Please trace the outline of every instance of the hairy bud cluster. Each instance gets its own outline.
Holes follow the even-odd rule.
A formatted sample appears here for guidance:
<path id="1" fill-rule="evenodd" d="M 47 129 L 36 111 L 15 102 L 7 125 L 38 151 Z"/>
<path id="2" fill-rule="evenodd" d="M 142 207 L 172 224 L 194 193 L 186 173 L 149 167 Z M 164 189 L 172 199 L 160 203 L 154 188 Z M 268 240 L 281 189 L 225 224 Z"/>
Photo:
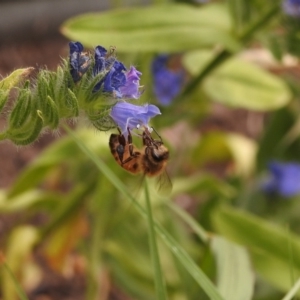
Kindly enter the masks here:
<path id="1" fill-rule="evenodd" d="M 141 96 L 139 81 L 141 73 L 132 66 L 128 71 L 123 63 L 116 59 L 114 48 L 107 50 L 101 46 L 96 47 L 93 54 L 85 52 L 81 42 L 70 42 L 70 55 L 68 60 L 65 59 L 55 72 L 47 70 L 40 70 L 34 80 L 24 82 L 24 78 L 32 68 L 17 70 L 0 82 L 0 112 L 5 108 L 11 89 L 15 87 L 17 94 L 14 104 L 8 115 L 7 128 L 0 135 L 0 140 L 9 139 L 18 145 L 26 145 L 35 141 L 44 128 L 57 129 L 62 119 L 74 119 L 80 115 L 85 115 L 98 130 L 105 131 L 118 126 L 123 132 L 125 123 L 129 128 L 132 124 L 146 126 L 151 117 L 161 113 L 158 108 L 146 105 L 141 106 L 126 102 L 137 99 Z M 120 113 L 117 107 L 112 114 L 113 107 L 119 103 L 126 103 Z"/>

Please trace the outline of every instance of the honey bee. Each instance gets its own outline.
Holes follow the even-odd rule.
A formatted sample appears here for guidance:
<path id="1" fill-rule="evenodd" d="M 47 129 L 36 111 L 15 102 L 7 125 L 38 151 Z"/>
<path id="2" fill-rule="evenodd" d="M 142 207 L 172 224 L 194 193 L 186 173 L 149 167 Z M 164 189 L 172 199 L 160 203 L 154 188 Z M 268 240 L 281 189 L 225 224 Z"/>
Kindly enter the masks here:
<path id="1" fill-rule="evenodd" d="M 152 177 L 159 176 L 159 190 L 164 189 L 170 189 L 172 185 L 168 175 L 165 170 L 169 157 L 169 150 L 164 145 L 162 139 L 154 129 L 159 139 L 153 139 L 149 130 L 146 127 L 141 136 L 142 137 L 143 147 L 140 149 L 133 144 L 130 130 L 128 128 L 128 138 L 126 139 L 124 135 L 120 133 L 118 134 L 111 134 L 109 141 L 109 146 L 112 154 L 119 165 L 130 173 L 135 174 L 141 173 L 145 176 Z"/>

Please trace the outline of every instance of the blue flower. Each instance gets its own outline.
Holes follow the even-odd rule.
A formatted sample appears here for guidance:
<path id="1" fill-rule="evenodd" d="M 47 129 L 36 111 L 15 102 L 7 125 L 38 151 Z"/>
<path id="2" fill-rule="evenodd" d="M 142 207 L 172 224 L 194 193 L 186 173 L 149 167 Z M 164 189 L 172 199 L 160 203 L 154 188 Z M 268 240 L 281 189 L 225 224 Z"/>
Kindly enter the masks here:
<path id="1" fill-rule="evenodd" d="M 126 71 L 126 84 L 120 87 L 120 91 L 122 95 L 122 97 L 127 98 L 131 98 L 138 99 L 140 95 L 141 94 L 139 90 L 140 86 L 139 84 L 140 76 L 143 74 L 134 67 L 132 65 L 130 69 L 127 73 Z"/>
<path id="2" fill-rule="evenodd" d="M 185 74 L 182 69 L 177 70 L 168 68 L 167 65 L 169 59 L 169 55 L 159 55 L 153 60 L 152 65 L 152 70 L 154 86 L 154 92 L 159 102 L 163 105 L 169 105 L 172 101 L 180 92 L 183 84 Z"/>
<path id="3" fill-rule="evenodd" d="M 115 56 L 111 55 L 114 53 L 113 50 L 108 54 L 106 49 L 105 48 L 101 46 L 97 46 L 95 49 L 95 62 L 94 73 L 96 74 L 110 68 L 116 60 Z"/>
<path id="4" fill-rule="evenodd" d="M 82 53 L 83 49 L 83 45 L 79 42 L 71 42 L 69 43 L 70 51 L 70 72 L 73 79 L 75 83 L 79 81 L 83 75 L 88 69 L 90 65 L 90 60 L 87 54 L 86 53 Z"/>
<path id="5" fill-rule="evenodd" d="M 267 181 L 263 186 L 264 191 L 269 194 L 277 194 L 284 197 L 291 197 L 300 194 L 300 163 L 282 163 L 274 161 L 270 163 L 268 167 L 270 172 L 270 176 Z"/>
<path id="6" fill-rule="evenodd" d="M 111 117 L 120 129 L 122 133 L 126 136 L 128 135 L 128 129 L 132 130 L 139 126 L 149 128 L 148 124 L 151 118 L 155 117 L 157 115 L 161 114 L 159 108 L 154 105 L 149 104 L 145 104 L 142 106 L 140 106 L 125 102 L 118 102 L 112 109 L 110 115 Z"/>
<path id="7" fill-rule="evenodd" d="M 97 46 L 95 49 L 95 65 L 93 71 L 94 76 L 101 72 L 108 72 L 104 76 L 95 86 L 93 90 L 94 92 L 98 92 L 102 87 L 102 91 L 108 93 L 114 93 L 116 97 L 121 98 L 122 95 L 119 89 L 126 84 L 126 77 L 124 72 L 126 69 L 124 65 L 120 62 L 116 60 L 114 56 L 110 55 L 107 55 L 107 50 L 101 46 Z"/>
<path id="8" fill-rule="evenodd" d="M 284 12 L 288 15 L 294 17 L 300 17 L 300 0 L 285 0 L 282 5 Z"/>

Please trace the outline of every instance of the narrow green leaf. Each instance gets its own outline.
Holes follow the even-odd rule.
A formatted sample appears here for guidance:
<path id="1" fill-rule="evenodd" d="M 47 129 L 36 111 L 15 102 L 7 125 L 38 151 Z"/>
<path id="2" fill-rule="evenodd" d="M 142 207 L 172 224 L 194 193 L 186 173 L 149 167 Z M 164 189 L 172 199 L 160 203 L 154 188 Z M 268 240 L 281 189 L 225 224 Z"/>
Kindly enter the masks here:
<path id="1" fill-rule="evenodd" d="M 160 300 L 168 299 L 167 298 L 167 294 L 165 286 L 165 284 L 162 272 L 161 267 L 158 249 L 156 241 L 156 238 L 154 222 L 153 217 L 150 197 L 147 179 L 144 182 L 145 195 L 146 205 L 146 212 L 148 220 L 149 236 L 149 240 L 151 256 L 154 272 L 154 277 L 156 294 L 156 298 Z"/>
<path id="2" fill-rule="evenodd" d="M 155 222 L 155 229 L 156 231 L 167 246 L 178 259 L 190 274 L 195 280 L 203 289 L 212 300 L 222 300 L 223 298 L 219 293 L 216 288 L 210 280 L 205 274 L 195 263 L 187 253 L 174 239 L 162 226 Z M 65 127 L 66 130 L 71 136 L 81 150 L 94 162 L 97 167 L 109 180 L 127 199 L 131 201 L 134 206 L 143 218 L 147 219 L 147 214 L 143 207 L 133 198 L 123 183 L 98 156 L 87 147 L 80 139 L 76 134 L 67 127 Z"/>
<path id="3" fill-rule="evenodd" d="M 1 282 L 0 281 L 3 299 L 9 300 L 16 299 L 16 297 L 13 292 L 15 288 L 18 295 L 23 299 L 27 299 L 22 289 L 13 274 L 20 274 L 21 269 L 24 263 L 28 256 L 31 252 L 38 239 L 37 229 L 31 226 L 21 226 L 14 229 L 10 235 L 7 242 L 6 251 L 6 257 L 5 261 L 8 268 L 6 268 L 5 273 L 2 273 Z M 22 247 L 19 246 L 22 245 Z"/>
<path id="4" fill-rule="evenodd" d="M 9 94 L 9 90 L 0 90 L 0 112 L 2 111 L 8 99 Z"/>
<path id="5" fill-rule="evenodd" d="M 239 43 L 231 36 L 230 24 L 230 20 L 225 6 L 220 4 L 214 4 L 201 7 L 196 7 L 191 5 L 179 4 L 165 4 L 145 7 L 121 9 L 97 14 L 85 14 L 68 20 L 62 27 L 62 32 L 68 37 L 73 40 L 79 40 L 88 46 L 94 47 L 95 44 L 100 44 L 108 47 L 112 45 L 117 45 L 118 51 L 125 52 L 176 52 L 185 50 L 198 49 L 202 47 L 217 45 L 221 45 L 235 51 L 239 48 Z"/>
<path id="6" fill-rule="evenodd" d="M 0 90 L 10 90 L 11 88 L 16 86 L 30 74 L 34 69 L 35 68 L 30 67 L 28 68 L 18 69 L 11 73 L 11 74 L 0 81 Z"/>
<path id="7" fill-rule="evenodd" d="M 31 212 L 40 209 L 46 209 L 50 208 L 54 205 L 59 202 L 63 202 L 65 196 L 56 192 L 47 192 L 35 189 L 30 189 L 30 190 L 14 197 L 9 198 L 6 191 L 0 191 L 0 213 L 8 213 L 23 212 L 27 209 L 31 209 Z"/>
<path id="8" fill-rule="evenodd" d="M 300 288 L 300 278 L 299 278 L 291 289 L 288 293 L 282 300 L 292 300 L 296 295 Z"/>
<path id="9" fill-rule="evenodd" d="M 45 100 L 45 101 L 47 104 L 47 108 L 45 112 L 43 112 L 43 116 L 44 120 L 46 126 L 47 125 L 52 129 L 54 129 L 58 127 L 59 123 L 59 114 L 58 109 L 55 102 L 54 102 L 52 98 L 48 95 Z"/>
<path id="10" fill-rule="evenodd" d="M 229 300 L 251 300 L 254 290 L 254 274 L 251 266 L 250 259 L 246 249 L 218 236 L 212 236 L 211 243 L 211 247 L 216 259 L 217 269 L 217 286 L 224 299 Z"/>
<path id="11" fill-rule="evenodd" d="M 30 91 L 26 89 L 22 90 L 20 90 L 20 95 L 19 93 L 17 100 L 16 98 L 16 103 L 12 111 L 9 116 L 9 128 L 13 128 L 16 129 L 22 127 L 30 115 L 31 105 Z"/>
<path id="12" fill-rule="evenodd" d="M 77 98 L 73 91 L 69 89 L 67 89 L 67 96 L 69 96 L 65 98 L 68 99 L 65 101 L 69 101 L 67 103 L 67 108 L 69 108 L 71 112 L 70 115 L 74 117 L 77 117 L 79 114 L 79 107 Z"/>
<path id="13" fill-rule="evenodd" d="M 262 249 L 271 254 L 283 260 L 288 260 L 290 251 L 288 241 L 289 241 L 293 253 L 295 254 L 294 259 L 294 264 L 300 268 L 300 237 L 291 233 L 287 234 L 287 230 L 248 213 L 232 208 L 224 207 L 214 213 L 212 220 L 218 232 L 222 233 L 240 243 L 252 248 L 256 247 Z"/>
<path id="14" fill-rule="evenodd" d="M 3 276 L 6 277 L 10 278 L 10 280 L 15 289 L 16 293 L 20 299 L 21 300 L 29 300 L 29 299 L 13 273 L 9 267 L 5 262 L 2 262 L 2 267 L 0 262 L 0 267 L 1 267 L 3 271 L 2 271 Z M 11 291 L 8 297 L 10 297 L 5 299 L 9 300 L 9 298 L 13 299 L 15 298 L 14 294 L 13 296 Z M 3 272 L 4 271 L 5 271 L 4 275 Z"/>
<path id="15" fill-rule="evenodd" d="M 209 235 L 208 234 L 191 216 L 178 206 L 173 204 L 174 203 L 169 203 L 168 206 L 185 221 L 192 229 L 204 243 L 208 243 L 209 239 Z"/>
<path id="16" fill-rule="evenodd" d="M 211 241 L 210 245 L 216 258 L 217 268 L 217 278 L 218 288 L 224 299 L 233 300 L 244 300 L 251 299 L 253 293 L 254 283 L 254 276 L 250 262 L 250 258 L 245 248 L 244 248 L 226 240 L 222 237 L 213 235 L 209 236 L 203 228 L 188 214 L 178 207 L 172 204 L 168 204 L 194 231 L 198 235 L 202 241 L 207 243 Z"/>
<path id="17" fill-rule="evenodd" d="M 44 114 L 46 114 L 47 110 L 47 106 L 48 86 L 48 73 L 45 72 L 47 71 L 41 71 L 39 74 L 37 82 L 37 94 L 34 96 L 36 97 L 37 109 L 38 109 Z"/>
<path id="18" fill-rule="evenodd" d="M 33 118 L 33 120 L 27 125 L 28 129 L 21 128 L 17 130 L 13 130 L 15 129 L 11 127 L 7 133 L 7 137 L 17 145 L 27 145 L 35 141 L 38 137 L 43 127 L 43 122 L 42 113 L 38 110 Z"/>

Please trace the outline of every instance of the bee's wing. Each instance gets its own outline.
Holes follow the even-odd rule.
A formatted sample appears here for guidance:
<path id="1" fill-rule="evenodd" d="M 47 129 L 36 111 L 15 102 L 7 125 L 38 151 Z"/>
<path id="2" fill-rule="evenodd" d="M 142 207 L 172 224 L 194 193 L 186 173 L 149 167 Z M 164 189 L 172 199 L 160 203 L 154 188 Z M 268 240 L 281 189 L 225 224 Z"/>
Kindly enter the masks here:
<path id="1" fill-rule="evenodd" d="M 158 176 L 157 181 L 157 187 L 158 193 L 165 196 L 170 195 L 173 186 L 170 178 L 166 170 L 165 170 Z"/>

